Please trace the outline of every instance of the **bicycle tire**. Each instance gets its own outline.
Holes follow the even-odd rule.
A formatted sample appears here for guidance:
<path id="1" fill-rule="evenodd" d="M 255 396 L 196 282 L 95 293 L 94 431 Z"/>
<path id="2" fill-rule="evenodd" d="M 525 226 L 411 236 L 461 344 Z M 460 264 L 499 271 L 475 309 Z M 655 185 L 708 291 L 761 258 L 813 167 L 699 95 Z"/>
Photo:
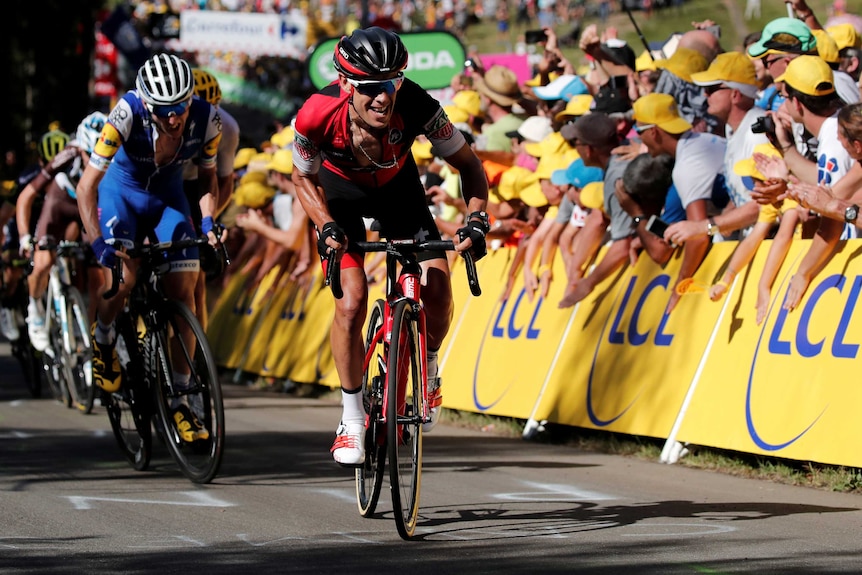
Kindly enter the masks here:
<path id="1" fill-rule="evenodd" d="M 211 482 L 216 475 L 222 462 L 225 440 L 225 429 L 223 400 L 214 357 L 204 331 L 193 313 L 183 303 L 175 301 L 165 301 L 162 311 L 163 328 L 152 334 L 152 343 L 156 344 L 153 355 L 156 391 L 155 396 L 160 420 L 168 449 L 184 475 L 193 482 L 203 484 Z M 188 325 L 195 337 L 195 350 L 188 350 L 184 344 L 176 348 L 182 356 L 175 359 L 186 362 L 191 371 L 190 388 L 193 392 L 186 395 L 191 404 L 199 397 L 198 408 L 194 410 L 209 433 L 209 438 L 188 442 L 183 441 L 176 429 L 172 415 L 172 401 L 185 394 L 173 389 L 172 362 L 170 342 L 172 333 L 178 333 L 180 324 Z"/>
<path id="2" fill-rule="evenodd" d="M 366 412 L 365 463 L 355 470 L 357 504 L 362 517 L 372 517 L 378 502 L 384 475 L 387 446 L 385 428 L 383 424 L 383 393 L 385 373 L 385 355 L 383 337 L 377 338 L 377 333 L 383 327 L 385 304 L 384 300 L 377 300 L 370 311 L 365 340 L 365 357 L 370 359 L 363 375 L 362 388 L 364 408 Z M 375 350 L 368 350 L 373 345 Z"/>
<path id="3" fill-rule="evenodd" d="M 43 377 L 43 366 L 41 355 L 33 348 L 27 333 L 27 324 L 19 325 L 19 338 L 11 344 L 12 353 L 16 358 L 21 368 L 25 383 L 32 397 L 37 399 L 42 397 Z"/>
<path id="4" fill-rule="evenodd" d="M 56 296 L 52 293 L 52 289 L 49 284 L 45 306 L 45 321 L 48 326 L 48 347 L 41 353 L 44 375 L 52 392 L 53 397 L 68 408 L 73 407 L 74 399 L 67 383 L 67 378 L 62 337 L 62 330 L 61 325 L 54 302 L 55 297 L 62 300 L 61 305 L 65 307 L 65 300 L 61 294 Z"/>
<path id="5" fill-rule="evenodd" d="M 422 419 L 423 407 L 418 324 L 411 302 L 402 299 L 396 306 L 393 313 L 392 334 L 389 349 L 387 371 L 387 426 L 391 497 L 398 533 L 404 539 L 410 539 L 414 534 L 418 516 L 422 461 Z"/>
<path id="6" fill-rule="evenodd" d="M 84 414 L 91 414 L 94 404 L 96 387 L 93 381 L 92 372 L 92 362 L 93 352 L 91 338 L 89 333 L 87 307 L 83 297 L 79 290 L 73 286 L 66 286 L 66 302 L 70 343 L 72 348 L 71 352 L 67 357 L 67 383 L 74 392 L 74 399 L 79 410 Z"/>
<path id="7" fill-rule="evenodd" d="M 116 344 L 120 362 L 122 385 L 116 393 L 102 392 L 102 403 L 106 409 L 114 435 L 121 451 L 135 470 L 144 471 L 149 467 L 152 451 L 152 428 L 150 424 L 152 409 L 152 397 L 143 377 L 144 371 L 142 356 L 136 329 L 138 318 L 122 313 L 117 320 L 117 339 Z"/>

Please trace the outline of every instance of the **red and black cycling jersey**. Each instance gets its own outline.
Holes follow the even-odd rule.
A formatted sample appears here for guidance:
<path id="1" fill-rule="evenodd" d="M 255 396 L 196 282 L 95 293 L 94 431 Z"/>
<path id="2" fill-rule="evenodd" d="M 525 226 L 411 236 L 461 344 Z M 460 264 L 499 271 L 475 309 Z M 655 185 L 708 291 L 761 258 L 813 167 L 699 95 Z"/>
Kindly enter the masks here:
<path id="1" fill-rule="evenodd" d="M 349 116 L 350 94 L 342 90 L 336 81 L 310 97 L 298 112 L 295 123 L 294 162 L 297 169 L 308 174 L 316 174 L 322 165 L 332 172 L 363 187 L 379 187 L 392 180 L 400 171 L 411 154 L 411 148 L 416 137 L 420 134 L 427 135 L 439 156 L 446 157 L 458 151 L 466 142 L 462 134 L 451 123 L 439 103 L 415 82 L 406 78 L 397 95 L 387 137 L 381 142 L 385 168 L 374 166 L 360 166 L 352 148 Z"/>

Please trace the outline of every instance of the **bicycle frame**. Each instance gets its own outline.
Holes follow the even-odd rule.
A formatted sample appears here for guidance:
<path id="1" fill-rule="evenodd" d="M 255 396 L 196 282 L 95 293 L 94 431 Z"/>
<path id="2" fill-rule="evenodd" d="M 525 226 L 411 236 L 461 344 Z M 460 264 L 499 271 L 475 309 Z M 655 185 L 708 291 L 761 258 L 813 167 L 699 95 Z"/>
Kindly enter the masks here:
<path id="1" fill-rule="evenodd" d="M 421 302 L 421 268 L 415 259 L 393 250 L 387 250 L 386 265 L 387 274 L 386 289 L 386 304 L 384 310 L 384 320 L 373 341 L 376 346 L 383 339 L 386 349 L 386 355 L 388 359 L 388 347 L 391 342 L 393 326 L 393 311 L 398 302 L 406 299 L 417 313 L 418 317 L 420 344 L 420 372 L 423 385 L 423 411 L 421 415 L 423 423 L 428 420 L 429 412 L 428 408 L 426 324 L 425 309 Z M 390 383 L 388 372 L 384 381 L 383 394 L 383 422 L 387 413 L 388 399 L 387 390 Z M 370 345 L 366 353 L 363 364 L 363 371 L 367 369 L 374 356 L 374 345 Z M 406 393 L 406 387 L 398 390 L 398 404 L 403 403 Z M 401 271 L 397 271 L 397 263 L 401 264 Z M 397 380 L 406 382 L 403 377 Z"/>
<path id="2" fill-rule="evenodd" d="M 60 326 L 63 337 L 63 345 L 66 353 L 71 354 L 75 348 L 69 324 L 68 309 L 63 303 L 61 296 L 64 286 L 71 286 L 71 274 L 68 256 L 65 252 L 68 248 L 74 249 L 74 243 L 61 242 L 57 247 L 56 259 L 49 272 L 49 281 L 45 304 L 53 306 L 56 315 L 60 320 Z M 46 327 L 49 333 L 53 327 L 52 323 L 53 314 L 46 314 Z"/>

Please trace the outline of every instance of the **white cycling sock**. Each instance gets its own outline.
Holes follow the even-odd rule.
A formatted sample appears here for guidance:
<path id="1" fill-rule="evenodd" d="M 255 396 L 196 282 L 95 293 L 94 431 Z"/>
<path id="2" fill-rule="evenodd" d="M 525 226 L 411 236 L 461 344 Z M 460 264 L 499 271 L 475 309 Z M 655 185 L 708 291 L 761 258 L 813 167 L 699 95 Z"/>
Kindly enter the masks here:
<path id="1" fill-rule="evenodd" d="M 38 314 L 39 316 L 43 316 L 44 312 L 42 303 L 41 299 L 36 299 L 32 297 L 29 297 L 28 308 L 28 315 Z"/>
<path id="2" fill-rule="evenodd" d="M 95 338 L 96 342 L 102 345 L 113 345 L 115 338 L 113 323 L 107 325 L 103 324 L 101 320 L 97 319 L 95 334 Z"/>
<path id="3" fill-rule="evenodd" d="M 438 366 L 438 350 L 428 349 L 427 354 L 427 379 L 431 381 L 437 377 L 439 369 Z"/>
<path id="4" fill-rule="evenodd" d="M 365 410 L 363 405 L 362 387 L 352 392 L 347 391 L 343 388 L 341 389 L 342 393 L 342 402 L 343 408 L 342 423 L 346 424 L 353 423 L 365 423 Z"/>
<path id="5" fill-rule="evenodd" d="M 181 374 L 172 370 L 172 377 L 175 388 L 180 389 L 185 389 L 189 387 L 190 374 Z M 184 395 L 182 396 L 173 398 L 171 401 L 171 409 L 175 409 L 184 403 L 189 403 L 185 400 L 188 396 Z"/>

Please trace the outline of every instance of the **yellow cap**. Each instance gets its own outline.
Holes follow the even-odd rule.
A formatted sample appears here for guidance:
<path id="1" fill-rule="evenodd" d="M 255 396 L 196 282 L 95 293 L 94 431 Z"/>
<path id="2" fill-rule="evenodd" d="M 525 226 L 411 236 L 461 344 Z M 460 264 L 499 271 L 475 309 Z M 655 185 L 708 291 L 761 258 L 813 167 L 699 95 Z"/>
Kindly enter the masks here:
<path id="1" fill-rule="evenodd" d="M 240 178 L 238 184 L 241 185 L 251 182 L 266 183 L 267 181 L 267 176 L 266 172 L 262 171 L 248 171 Z"/>
<path id="2" fill-rule="evenodd" d="M 580 157 L 576 151 L 572 150 L 560 153 L 546 154 L 540 158 L 535 171 L 535 176 L 539 179 L 550 179 L 554 171 L 559 170 L 565 170 L 574 161 Z"/>
<path id="3" fill-rule="evenodd" d="M 293 168 L 293 154 L 291 150 L 285 149 L 280 149 L 273 154 L 270 162 L 266 166 L 266 170 L 273 170 L 288 175 L 292 174 Z"/>
<path id="4" fill-rule="evenodd" d="M 538 180 L 533 172 L 526 168 L 519 166 L 513 166 L 502 173 L 498 187 L 498 193 L 501 198 L 505 200 L 519 199 L 521 192 L 529 186 L 538 183 Z"/>
<path id="5" fill-rule="evenodd" d="M 536 74 L 532 79 L 525 81 L 525 85 L 531 87 L 537 87 L 542 85 L 541 80 L 541 74 Z M 557 72 L 549 72 L 549 82 L 554 80 L 560 76 Z"/>
<path id="6" fill-rule="evenodd" d="M 294 130 L 291 126 L 287 126 L 278 132 L 273 135 L 270 140 L 273 144 L 280 148 L 284 148 L 293 142 L 294 136 Z"/>
<path id="7" fill-rule="evenodd" d="M 691 74 L 691 82 L 701 86 L 715 86 L 724 84 L 738 90 L 752 99 L 756 96 L 758 87 L 755 68 L 752 60 L 740 52 L 726 52 L 717 56 L 705 71 Z"/>
<path id="8" fill-rule="evenodd" d="M 454 105 L 447 105 L 442 107 L 451 122 L 455 124 L 468 122 L 470 116 L 467 112 L 461 109 Z"/>
<path id="9" fill-rule="evenodd" d="M 592 209 L 603 209 L 604 205 L 604 181 L 596 181 L 588 184 L 583 187 L 580 192 L 580 202 L 585 208 Z"/>
<path id="10" fill-rule="evenodd" d="M 835 41 L 839 51 L 845 48 L 862 48 L 862 39 L 853 24 L 849 23 L 843 23 L 827 27 L 826 30 Z"/>
<path id="11" fill-rule="evenodd" d="M 559 132 L 552 132 L 539 142 L 524 142 L 524 151 L 530 155 L 535 157 L 540 158 L 548 154 L 555 154 L 562 153 L 572 148 Z"/>
<path id="12" fill-rule="evenodd" d="M 238 186 L 234 194 L 234 201 L 236 205 L 257 209 L 264 206 L 272 200 L 276 193 L 275 189 L 263 183 L 253 181 Z"/>
<path id="13" fill-rule="evenodd" d="M 840 61 L 838 45 L 831 35 L 824 30 L 816 29 L 812 31 L 817 40 L 816 48 L 819 56 L 828 63 L 837 63 Z"/>
<path id="14" fill-rule="evenodd" d="M 668 94 L 650 93 L 638 99 L 633 103 L 634 119 L 644 125 L 654 125 L 671 134 L 680 134 L 691 129 L 692 125 L 680 116 L 678 110 L 675 98 Z"/>
<path id="15" fill-rule="evenodd" d="M 430 141 L 421 142 L 417 140 L 414 142 L 411 150 L 415 161 L 418 164 L 430 162 L 429 161 L 433 158 L 432 145 Z"/>
<path id="16" fill-rule="evenodd" d="M 691 82 L 691 74 L 703 71 L 707 69 L 708 63 L 705 57 L 697 51 L 679 46 L 669 59 L 655 61 L 655 67 L 665 69 L 687 82 Z"/>
<path id="17" fill-rule="evenodd" d="M 452 101 L 454 106 L 473 116 L 482 116 L 481 105 L 481 98 L 478 92 L 473 90 L 461 90 L 452 96 Z"/>
<path id="18" fill-rule="evenodd" d="M 586 114 L 590 111 L 590 107 L 594 100 L 592 96 L 587 94 L 574 95 L 563 111 L 559 112 L 555 115 L 555 120 L 560 121 L 565 118 L 578 117 Z"/>
<path id="19" fill-rule="evenodd" d="M 256 148 L 242 148 L 236 151 L 234 163 L 234 170 L 238 170 L 247 166 L 250 160 L 257 152 Z"/>
<path id="20" fill-rule="evenodd" d="M 649 70 L 654 71 L 658 69 L 656 65 L 654 60 L 649 52 L 645 49 L 638 57 L 635 62 L 635 70 L 638 72 L 647 71 Z"/>
<path id="21" fill-rule="evenodd" d="M 802 55 L 791 60 L 784 73 L 774 80 L 778 82 L 783 82 L 799 92 L 812 96 L 824 96 L 835 93 L 833 73 L 830 67 L 821 57 L 812 55 Z"/>
<path id="22" fill-rule="evenodd" d="M 260 152 L 251 157 L 249 160 L 247 168 L 248 171 L 260 171 L 267 172 L 267 166 L 272 159 L 272 153 Z"/>

